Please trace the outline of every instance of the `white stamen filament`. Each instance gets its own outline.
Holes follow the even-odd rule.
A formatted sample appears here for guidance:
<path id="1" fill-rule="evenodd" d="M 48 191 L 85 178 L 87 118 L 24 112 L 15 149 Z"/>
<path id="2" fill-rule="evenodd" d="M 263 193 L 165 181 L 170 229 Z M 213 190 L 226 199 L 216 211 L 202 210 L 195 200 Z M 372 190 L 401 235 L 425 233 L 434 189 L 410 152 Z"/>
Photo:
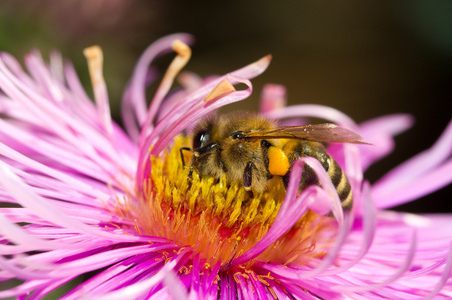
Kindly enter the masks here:
<path id="1" fill-rule="evenodd" d="M 175 40 L 172 46 L 173 50 L 178 54 L 173 60 L 167 70 L 154 96 L 151 101 L 149 108 L 144 124 L 142 124 L 142 130 L 140 136 L 140 140 L 139 144 L 141 145 L 144 141 L 150 126 L 155 117 L 159 107 L 164 98 L 167 94 L 173 83 L 176 77 L 181 70 L 188 62 L 191 56 L 191 50 L 189 46 L 179 40 Z"/>

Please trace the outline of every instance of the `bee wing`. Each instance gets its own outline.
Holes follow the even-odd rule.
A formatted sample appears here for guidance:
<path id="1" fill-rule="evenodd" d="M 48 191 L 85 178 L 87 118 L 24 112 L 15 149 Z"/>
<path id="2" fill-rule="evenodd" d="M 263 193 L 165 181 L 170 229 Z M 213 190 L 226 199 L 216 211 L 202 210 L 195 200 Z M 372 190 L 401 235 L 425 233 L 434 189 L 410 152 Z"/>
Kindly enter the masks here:
<path id="1" fill-rule="evenodd" d="M 300 126 L 279 126 L 278 128 L 269 130 L 259 130 L 250 132 L 246 134 L 246 139 L 294 139 L 305 140 L 328 143 L 347 143 L 368 144 L 367 142 L 363 141 L 361 136 L 349 130 L 330 123 L 323 124 L 316 124 Z"/>

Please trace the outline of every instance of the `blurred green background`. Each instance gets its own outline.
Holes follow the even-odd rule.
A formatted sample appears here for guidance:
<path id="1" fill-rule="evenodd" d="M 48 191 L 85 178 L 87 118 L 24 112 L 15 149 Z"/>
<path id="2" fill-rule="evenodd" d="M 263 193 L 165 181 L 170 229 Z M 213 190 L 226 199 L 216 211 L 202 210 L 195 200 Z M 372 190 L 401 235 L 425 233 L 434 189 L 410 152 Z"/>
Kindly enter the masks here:
<path id="1" fill-rule="evenodd" d="M 114 117 L 119 120 L 119 101 L 135 62 L 146 46 L 159 37 L 173 32 L 190 32 L 196 37 L 192 59 L 187 68 L 202 75 L 228 72 L 243 66 L 269 53 L 273 54 L 272 64 L 265 73 L 253 81 L 255 92 L 253 99 L 237 109 L 256 109 L 261 87 L 268 82 L 284 84 L 288 89 L 289 103 L 314 103 L 332 106 L 346 113 L 359 122 L 385 114 L 405 112 L 415 115 L 416 123 L 412 129 L 397 138 L 397 148 L 393 154 L 368 170 L 366 176 L 373 182 L 397 164 L 431 146 L 452 118 L 452 2 L 448 1 L 335 1 L 203 1 L 68 0 L 64 1 L 52 0 L 32 1 L 3 1 L 0 5 L 0 49 L 20 58 L 32 49 L 37 47 L 45 57 L 50 50 L 59 49 L 65 57 L 73 61 L 88 90 L 90 90 L 87 68 L 82 52 L 83 48 L 97 43 L 104 49 L 104 71 L 111 100 Z M 401 208 L 405 210 L 431 212 L 452 211 L 452 191 L 450 187 Z M 167 56 L 157 63 L 163 70 L 172 56 Z"/>

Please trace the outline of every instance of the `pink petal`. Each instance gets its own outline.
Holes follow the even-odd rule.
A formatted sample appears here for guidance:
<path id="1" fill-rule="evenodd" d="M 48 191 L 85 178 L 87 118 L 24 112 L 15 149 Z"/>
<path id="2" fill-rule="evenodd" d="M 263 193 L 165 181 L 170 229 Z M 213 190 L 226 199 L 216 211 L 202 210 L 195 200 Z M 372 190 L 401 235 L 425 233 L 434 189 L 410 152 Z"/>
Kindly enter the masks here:
<path id="1" fill-rule="evenodd" d="M 363 166 L 365 170 L 376 161 L 390 153 L 393 150 L 394 146 L 393 136 L 397 135 L 411 127 L 414 119 L 411 116 L 402 114 L 385 116 L 370 120 L 360 124 L 360 133 L 366 141 L 373 145 L 367 146 L 360 146 Z"/>
<path id="2" fill-rule="evenodd" d="M 25 184 L 2 163 L 0 163 L 0 183 L 4 188 L 11 195 L 24 207 L 26 207 L 33 211 L 37 215 L 53 223 L 66 228 L 70 228 L 78 232 L 85 233 L 89 235 L 96 235 L 106 237 L 115 240 L 121 240 L 128 241 L 139 240 L 135 237 L 124 235 L 117 235 L 102 231 L 95 227 L 88 226 L 82 223 L 76 221 L 69 216 L 65 214 L 53 207 L 44 199 L 31 191 L 30 187 Z"/>
<path id="3" fill-rule="evenodd" d="M 447 128 L 435 144 L 429 149 L 419 154 L 400 165 L 387 174 L 373 185 L 372 190 L 373 197 L 377 200 L 377 207 L 384 208 L 399 204 L 400 202 L 399 198 L 393 204 L 391 200 L 392 195 L 398 192 L 407 191 L 407 186 L 414 184 L 418 178 L 424 176 L 441 164 L 452 154 L 452 122 L 450 122 Z M 439 176 L 437 180 L 444 182 Z"/>

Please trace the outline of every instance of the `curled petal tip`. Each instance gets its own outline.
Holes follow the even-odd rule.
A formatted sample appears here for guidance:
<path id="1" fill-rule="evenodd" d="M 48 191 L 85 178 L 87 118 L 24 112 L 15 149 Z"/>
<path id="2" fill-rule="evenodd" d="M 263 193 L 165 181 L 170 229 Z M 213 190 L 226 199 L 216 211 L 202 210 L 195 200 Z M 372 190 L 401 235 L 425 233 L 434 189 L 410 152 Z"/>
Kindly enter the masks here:
<path id="1" fill-rule="evenodd" d="M 256 64 L 261 65 L 263 65 L 268 66 L 270 63 L 272 59 L 272 55 L 270 54 L 268 54 L 257 61 Z"/>
<path id="2" fill-rule="evenodd" d="M 253 65 L 259 69 L 263 70 L 261 71 L 263 72 L 269 65 L 272 59 L 272 55 L 269 54 L 263 57 L 251 64 L 252 65 Z"/>

